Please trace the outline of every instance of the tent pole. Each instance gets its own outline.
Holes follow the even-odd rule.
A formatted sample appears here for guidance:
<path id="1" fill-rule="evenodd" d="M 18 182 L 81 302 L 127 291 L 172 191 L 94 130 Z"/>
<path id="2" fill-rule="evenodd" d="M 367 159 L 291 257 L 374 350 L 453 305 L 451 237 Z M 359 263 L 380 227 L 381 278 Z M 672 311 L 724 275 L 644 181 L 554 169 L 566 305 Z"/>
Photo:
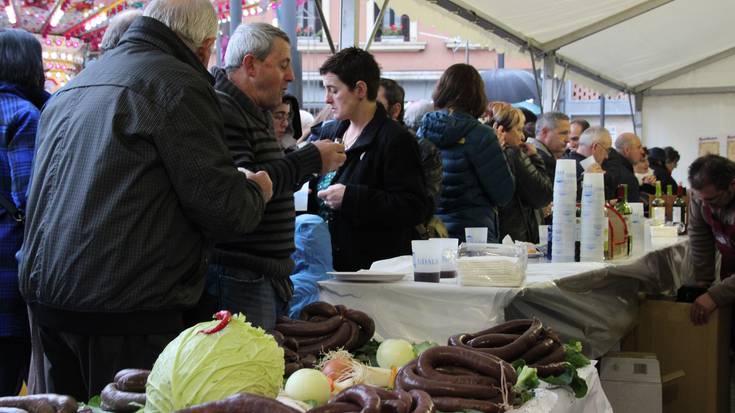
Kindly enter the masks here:
<path id="1" fill-rule="evenodd" d="M 386 10 L 388 9 L 389 0 L 384 0 L 383 4 L 379 12 L 377 19 L 374 21 L 370 36 L 366 44 L 365 51 L 369 51 L 371 45 L 377 33 L 377 31 L 382 25 L 383 18 Z"/>
<path id="2" fill-rule="evenodd" d="M 330 32 L 328 23 L 325 17 L 322 6 L 322 0 L 315 0 L 315 3 L 319 18 L 321 22 L 322 27 L 328 43 L 332 54 L 336 53 L 336 49 Z"/>
<path id="3" fill-rule="evenodd" d="M 563 87 L 565 83 L 565 77 L 569 66 L 565 66 L 559 84 L 554 102 L 553 109 L 551 110 L 557 111 L 558 109 L 559 103 L 561 99 L 560 100 L 560 95 Z"/>
<path id="4" fill-rule="evenodd" d="M 606 119 L 605 112 L 606 114 L 605 105 L 606 98 L 604 94 L 600 94 L 600 125 L 601 127 L 605 127 L 605 121 Z"/>
<path id="5" fill-rule="evenodd" d="M 533 71 L 536 88 L 539 99 L 539 104 L 542 114 L 544 111 L 543 102 L 541 98 L 541 89 L 539 83 L 538 73 L 536 67 L 534 54 L 532 49 L 529 46 L 528 50 L 531 57 L 532 69 Z"/>
<path id="6" fill-rule="evenodd" d="M 633 125 L 633 130 L 634 134 L 638 135 L 636 125 L 635 114 L 632 102 L 632 95 L 629 91 L 628 94 L 628 99 L 631 116 L 631 118 Z"/>

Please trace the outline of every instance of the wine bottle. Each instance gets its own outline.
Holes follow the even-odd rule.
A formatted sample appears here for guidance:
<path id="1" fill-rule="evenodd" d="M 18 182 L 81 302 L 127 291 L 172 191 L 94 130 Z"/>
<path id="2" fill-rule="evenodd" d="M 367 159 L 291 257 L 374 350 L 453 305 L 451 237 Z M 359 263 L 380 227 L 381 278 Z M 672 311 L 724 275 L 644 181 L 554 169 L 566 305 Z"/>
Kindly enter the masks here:
<path id="1" fill-rule="evenodd" d="M 628 184 L 620 184 L 617 189 L 617 193 L 618 201 L 615 208 L 623 217 L 625 221 L 628 233 L 627 246 L 627 255 L 630 255 L 632 251 L 632 242 L 631 223 L 632 209 L 627 201 L 628 191 Z"/>
<path id="2" fill-rule="evenodd" d="M 660 181 L 656 181 L 655 187 L 656 189 L 656 193 L 655 197 L 651 202 L 649 213 L 649 218 L 652 220 L 651 225 L 656 226 L 664 225 L 665 221 L 665 217 L 666 203 L 662 196 L 662 190 Z"/>
<path id="3" fill-rule="evenodd" d="M 680 182 L 677 189 L 677 196 L 673 203 L 672 212 L 672 222 L 678 227 L 677 231 L 680 236 L 686 233 L 686 229 L 687 221 L 686 217 L 687 213 L 687 206 L 683 196 L 683 187 Z"/>

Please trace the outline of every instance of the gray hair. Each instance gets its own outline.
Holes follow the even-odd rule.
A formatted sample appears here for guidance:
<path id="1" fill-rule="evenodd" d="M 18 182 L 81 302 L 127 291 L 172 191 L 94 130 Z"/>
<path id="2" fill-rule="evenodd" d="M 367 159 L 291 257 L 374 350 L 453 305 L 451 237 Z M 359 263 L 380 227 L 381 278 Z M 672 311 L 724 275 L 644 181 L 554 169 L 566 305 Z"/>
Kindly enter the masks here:
<path id="1" fill-rule="evenodd" d="M 120 39 L 135 19 L 143 14 L 142 10 L 138 9 L 129 9 L 117 14 L 111 18 L 99 46 L 102 54 L 116 47 Z"/>
<path id="2" fill-rule="evenodd" d="M 540 136 L 543 129 L 545 128 L 551 130 L 556 129 L 560 121 L 569 121 L 569 117 L 565 114 L 560 112 L 546 112 L 537 117 L 535 127 L 535 131 L 536 137 Z"/>
<path id="3" fill-rule="evenodd" d="M 188 48 L 195 52 L 208 39 L 216 38 L 218 27 L 217 17 L 214 8 L 209 0 L 152 0 L 144 10 L 143 15 L 158 20 L 174 32 Z"/>
<path id="4" fill-rule="evenodd" d="M 580 135 L 579 140 L 579 145 L 583 145 L 589 147 L 596 143 L 600 143 L 603 139 L 608 138 L 611 140 L 611 136 L 609 131 L 606 128 L 598 126 L 592 126 L 587 129 Z"/>
<path id="5" fill-rule="evenodd" d="M 428 100 L 420 100 L 412 102 L 406 106 L 404 116 L 404 122 L 407 127 L 415 131 L 421 126 L 421 122 L 423 117 L 426 113 L 434 111 L 434 106 L 432 102 Z"/>
<path id="6" fill-rule="evenodd" d="M 226 70 L 231 71 L 241 66 L 245 56 L 249 54 L 260 60 L 264 60 L 271 53 L 275 39 L 280 38 L 290 43 L 288 35 L 282 30 L 268 23 L 250 23 L 239 25 L 229 40 L 224 60 Z"/>

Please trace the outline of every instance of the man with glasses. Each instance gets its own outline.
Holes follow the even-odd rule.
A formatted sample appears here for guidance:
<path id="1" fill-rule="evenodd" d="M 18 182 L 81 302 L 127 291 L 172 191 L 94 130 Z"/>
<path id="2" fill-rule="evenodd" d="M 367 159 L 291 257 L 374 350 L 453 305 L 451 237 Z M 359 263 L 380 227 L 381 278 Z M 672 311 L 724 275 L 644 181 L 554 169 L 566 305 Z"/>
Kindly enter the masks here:
<path id="1" fill-rule="evenodd" d="M 575 160 L 577 168 L 577 178 L 578 182 L 577 201 L 581 200 L 583 179 L 586 172 L 595 173 L 603 173 L 604 171 L 601 166 L 603 162 L 607 159 L 609 150 L 612 146 L 612 141 L 610 133 L 606 128 L 600 127 L 591 127 L 579 136 L 577 149 L 563 158 L 567 159 L 571 159 Z M 610 199 L 615 192 L 615 188 L 608 188 L 613 184 L 606 178 L 605 187 L 606 199 Z M 592 157 L 596 161 L 589 165 L 586 169 L 582 166 L 582 162 L 588 157 Z"/>
<path id="2" fill-rule="evenodd" d="M 252 171 L 267 171 L 273 180 L 273 198 L 267 205 L 261 224 L 250 234 L 215 245 L 210 255 L 206 291 L 201 307 L 205 313 L 208 305 L 216 305 L 217 309 L 243 313 L 252 324 L 268 330 L 274 328 L 277 315 L 285 314 L 293 289 L 290 279 L 294 266 L 291 256 L 294 250 L 294 230 L 295 226 L 294 191 L 315 174 L 336 170 L 345 161 L 344 146 L 328 141 L 320 141 L 309 144 L 298 150 L 285 154 L 277 141 L 273 124 L 273 114 L 282 102 L 287 86 L 294 78 L 291 62 L 291 48 L 289 39 L 285 32 L 269 24 L 255 23 L 240 25 L 229 41 L 225 57 L 226 69 L 214 68 L 215 87 L 223 114 L 226 143 L 237 166 Z"/>
<path id="3" fill-rule="evenodd" d="M 689 211 L 690 211 L 688 229 L 690 244 L 691 261 L 696 264 L 693 269 L 697 287 L 708 288 L 708 291 L 697 298 L 692 307 L 690 316 L 693 323 L 698 325 L 707 323 L 710 314 L 718 307 L 731 305 L 735 300 L 735 277 L 731 277 L 735 269 L 735 163 L 726 158 L 715 155 L 706 155 L 695 160 L 689 168 L 689 180 L 692 187 Z M 720 283 L 714 283 L 716 263 L 715 249 L 721 254 Z"/>

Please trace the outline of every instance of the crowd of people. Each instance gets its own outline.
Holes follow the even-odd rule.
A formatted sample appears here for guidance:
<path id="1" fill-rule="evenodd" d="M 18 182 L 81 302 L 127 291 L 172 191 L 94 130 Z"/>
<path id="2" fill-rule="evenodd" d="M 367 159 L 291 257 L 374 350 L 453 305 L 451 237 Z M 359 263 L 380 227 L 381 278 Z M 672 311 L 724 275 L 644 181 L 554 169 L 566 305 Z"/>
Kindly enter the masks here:
<path id="1" fill-rule="evenodd" d="M 293 298 L 295 212 L 293 194 L 310 181 L 309 212 L 322 218 L 328 228 L 333 268 L 344 272 L 367 268 L 376 260 L 411 254 L 411 240 L 450 236 L 464 241 L 465 227 L 487 227 L 489 243 L 510 235 L 514 240 L 539 242 L 538 227 L 550 214 L 556 159 L 575 159 L 580 174 L 605 171 L 606 192 L 611 199 L 618 184 L 629 184 L 629 200 L 637 202 L 656 180 L 669 184 L 680 155 L 671 148 L 645 150 L 635 133 L 622 133 L 613 141 L 607 130 L 557 112 L 545 112 L 529 123 L 522 110 L 503 102 L 487 102 L 480 73 L 468 64 L 454 64 L 443 73 L 429 101 L 416 101 L 404 108 L 405 93 L 397 82 L 382 78 L 374 55 L 357 48 L 346 48 L 328 58 L 320 67 L 327 109 L 302 126 L 298 101 L 283 94 L 295 76 L 291 66 L 291 39 L 272 24 L 241 24 L 229 40 L 222 67 L 207 68 L 217 30 L 217 17 L 208 0 L 152 0 L 143 12 L 112 23 L 103 42 L 104 54 L 46 102 L 40 44 L 30 33 L 0 28 L 0 135 L 3 139 L 2 252 L 0 323 L 0 393 L 13 394 L 31 366 L 31 391 L 54 391 L 85 400 L 99 392 L 121 368 L 149 368 L 165 345 L 189 324 L 209 318 L 219 308 L 242 313 L 255 325 L 272 330 L 279 315 L 287 314 Z"/>

